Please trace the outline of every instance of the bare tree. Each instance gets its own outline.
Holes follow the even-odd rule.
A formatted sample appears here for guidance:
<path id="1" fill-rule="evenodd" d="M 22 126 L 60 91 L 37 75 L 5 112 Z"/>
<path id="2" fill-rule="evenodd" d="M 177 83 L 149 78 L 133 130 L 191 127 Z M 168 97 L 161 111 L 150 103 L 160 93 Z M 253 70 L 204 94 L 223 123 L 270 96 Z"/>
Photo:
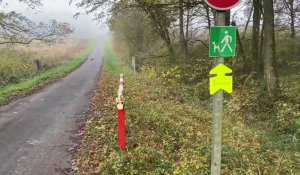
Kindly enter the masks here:
<path id="1" fill-rule="evenodd" d="M 263 78 L 263 62 L 261 58 L 260 59 L 259 48 L 259 38 L 260 30 L 261 12 L 261 0 L 253 0 L 253 18 L 252 37 L 252 57 L 254 61 L 256 69 L 257 74 L 259 79 L 262 80 Z"/>
<path id="2" fill-rule="evenodd" d="M 263 3 L 264 15 L 263 13 L 264 19 L 264 23 L 265 23 L 263 31 L 264 33 L 264 38 L 262 51 L 262 55 L 264 62 L 264 86 L 263 86 L 266 90 L 267 94 L 266 94 L 268 99 L 273 99 L 276 97 L 279 87 L 278 79 L 278 75 L 276 65 L 276 59 L 275 40 L 274 19 L 274 13 L 273 0 L 264 0 Z"/>
<path id="3" fill-rule="evenodd" d="M 179 0 L 179 19 L 180 35 L 180 47 L 182 52 L 185 53 L 186 56 L 187 53 L 186 40 L 184 32 L 184 7 L 183 0 Z"/>
<path id="4" fill-rule="evenodd" d="M 291 32 L 292 46 L 293 50 L 292 51 L 293 53 L 292 54 L 294 57 L 295 59 L 297 56 L 297 52 L 296 43 L 295 38 L 296 40 L 295 25 L 295 10 L 294 6 L 295 0 L 283 0 L 283 1 L 285 8 L 287 11 L 289 15 L 290 21 L 290 28 Z"/>
<path id="5" fill-rule="evenodd" d="M 59 23 L 51 19 L 49 23 L 42 23 L 37 24 L 19 13 L 13 11 L 6 13 L 0 10 L 0 44 L 29 44 L 33 41 L 38 40 L 49 44 L 58 41 L 69 34 L 73 31 L 71 27 L 68 23 Z M 33 9 L 41 5 L 41 0 L 20 0 L 20 2 L 26 3 L 29 7 Z M 0 1 L 1 6 L 2 1 Z"/>

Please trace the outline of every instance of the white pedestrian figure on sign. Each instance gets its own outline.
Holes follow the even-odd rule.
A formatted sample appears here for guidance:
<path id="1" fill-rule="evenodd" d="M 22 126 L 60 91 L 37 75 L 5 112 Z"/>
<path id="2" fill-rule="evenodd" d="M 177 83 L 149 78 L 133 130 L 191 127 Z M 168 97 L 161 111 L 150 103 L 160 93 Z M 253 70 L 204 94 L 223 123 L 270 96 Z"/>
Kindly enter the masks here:
<path id="1" fill-rule="evenodd" d="M 217 42 L 212 42 L 212 43 L 214 47 L 214 52 L 220 52 L 220 46 L 215 43 Z"/>
<path id="2" fill-rule="evenodd" d="M 221 43 L 225 43 L 225 44 L 222 49 L 221 52 L 224 52 L 225 48 L 228 47 L 231 53 L 232 51 L 233 53 L 232 47 L 231 49 L 230 43 L 231 43 L 233 39 L 232 40 L 232 36 L 229 35 L 227 30 L 226 32 L 225 30 L 225 36 L 221 42 Z"/>

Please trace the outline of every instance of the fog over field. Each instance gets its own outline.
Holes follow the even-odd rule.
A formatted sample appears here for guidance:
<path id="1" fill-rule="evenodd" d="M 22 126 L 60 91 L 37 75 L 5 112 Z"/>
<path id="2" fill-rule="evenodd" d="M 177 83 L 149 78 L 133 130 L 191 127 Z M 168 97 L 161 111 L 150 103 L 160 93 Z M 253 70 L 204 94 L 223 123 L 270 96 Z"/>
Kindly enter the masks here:
<path id="1" fill-rule="evenodd" d="M 3 0 L 4 11 L 15 11 L 24 15 L 30 19 L 36 22 L 42 22 L 40 21 L 46 22 L 51 19 L 54 19 L 59 22 L 67 22 L 71 24 L 75 31 L 72 36 L 79 38 L 89 38 L 95 36 L 99 36 L 104 35 L 108 30 L 103 23 L 96 24 L 98 23 L 92 20 L 94 16 L 90 15 L 82 15 L 75 19 L 72 17 L 78 12 L 83 10 L 78 8 L 73 4 L 69 5 L 69 0 L 42 0 L 43 6 L 38 7 L 33 10 L 29 8 L 26 4 L 21 3 L 17 0 Z"/>

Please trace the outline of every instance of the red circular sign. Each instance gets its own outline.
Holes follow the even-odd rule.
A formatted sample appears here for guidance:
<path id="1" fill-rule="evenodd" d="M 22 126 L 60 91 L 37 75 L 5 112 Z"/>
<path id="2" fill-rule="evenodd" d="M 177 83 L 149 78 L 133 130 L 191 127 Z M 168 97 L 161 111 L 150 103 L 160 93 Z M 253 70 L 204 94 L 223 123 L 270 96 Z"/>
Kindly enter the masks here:
<path id="1" fill-rule="evenodd" d="M 205 0 L 209 6 L 210 6 L 215 9 L 220 10 L 228 10 L 232 8 L 238 4 L 241 0 Z"/>

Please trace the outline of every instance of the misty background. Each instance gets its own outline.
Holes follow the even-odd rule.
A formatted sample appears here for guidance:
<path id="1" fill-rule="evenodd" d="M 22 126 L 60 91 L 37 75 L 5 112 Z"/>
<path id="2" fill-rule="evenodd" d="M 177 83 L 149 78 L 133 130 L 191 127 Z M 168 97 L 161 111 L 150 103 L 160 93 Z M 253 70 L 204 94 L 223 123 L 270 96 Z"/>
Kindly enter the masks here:
<path id="1" fill-rule="evenodd" d="M 70 36 L 77 38 L 85 38 L 100 37 L 104 35 L 108 32 L 108 28 L 106 26 L 104 22 L 98 22 L 93 20 L 92 14 L 88 15 L 82 14 L 76 20 L 73 16 L 78 12 L 83 12 L 83 10 L 78 8 L 73 4 L 69 5 L 69 0 L 43 0 L 42 3 L 43 5 L 37 7 L 33 10 L 29 8 L 26 4 L 22 3 L 17 0 L 3 0 L 4 10 L 5 12 L 14 11 L 23 15 L 37 23 L 40 22 L 48 22 L 51 18 L 59 22 L 69 22 L 74 29 L 74 33 Z"/>

